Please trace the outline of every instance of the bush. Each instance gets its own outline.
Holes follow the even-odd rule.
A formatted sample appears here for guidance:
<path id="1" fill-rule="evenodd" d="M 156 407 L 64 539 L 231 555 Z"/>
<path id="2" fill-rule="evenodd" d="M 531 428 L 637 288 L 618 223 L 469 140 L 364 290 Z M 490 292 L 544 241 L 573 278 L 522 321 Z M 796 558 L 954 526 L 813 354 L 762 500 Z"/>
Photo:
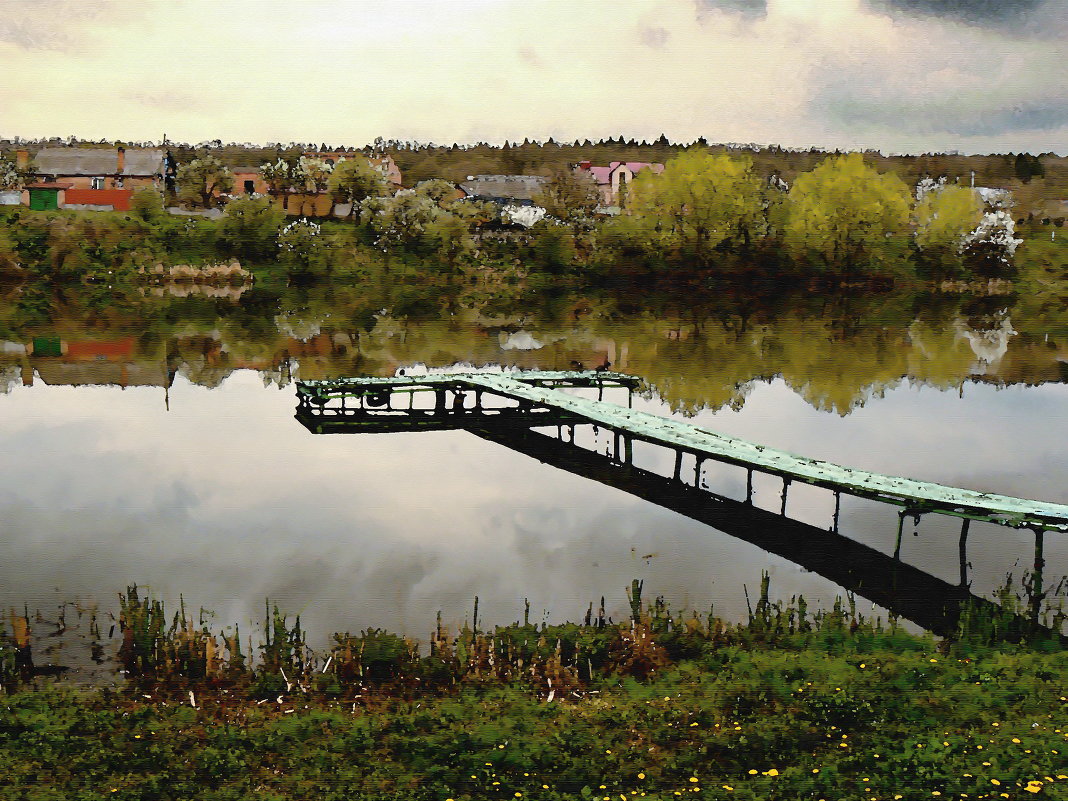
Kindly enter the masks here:
<path id="1" fill-rule="evenodd" d="M 131 215 L 147 223 L 155 224 L 167 219 L 168 214 L 164 206 L 163 199 L 159 192 L 152 189 L 145 188 L 134 193 L 131 199 L 130 208 Z"/>
<path id="2" fill-rule="evenodd" d="M 219 230 L 220 244 L 230 255 L 252 260 L 273 260 L 278 254 L 279 235 L 286 220 L 285 214 L 273 204 L 269 198 L 242 197 L 231 201 L 226 208 L 226 213 L 221 221 Z"/>

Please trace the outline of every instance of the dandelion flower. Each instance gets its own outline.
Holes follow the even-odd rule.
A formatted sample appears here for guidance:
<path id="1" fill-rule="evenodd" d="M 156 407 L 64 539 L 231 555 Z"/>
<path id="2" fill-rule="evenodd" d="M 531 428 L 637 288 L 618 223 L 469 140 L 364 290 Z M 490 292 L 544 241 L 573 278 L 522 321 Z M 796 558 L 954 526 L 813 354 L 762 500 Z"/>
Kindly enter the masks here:
<path id="1" fill-rule="evenodd" d="M 758 771 L 754 769 L 751 769 L 748 771 L 749 775 L 755 775 L 759 772 Z"/>
<path id="2" fill-rule="evenodd" d="M 637 778 L 639 779 L 643 779 L 645 778 L 645 774 L 642 772 L 641 772 L 637 774 Z"/>
<path id="3" fill-rule="evenodd" d="M 773 768 L 766 772 L 766 775 L 774 777 L 779 775 L 779 772 L 774 768 Z"/>

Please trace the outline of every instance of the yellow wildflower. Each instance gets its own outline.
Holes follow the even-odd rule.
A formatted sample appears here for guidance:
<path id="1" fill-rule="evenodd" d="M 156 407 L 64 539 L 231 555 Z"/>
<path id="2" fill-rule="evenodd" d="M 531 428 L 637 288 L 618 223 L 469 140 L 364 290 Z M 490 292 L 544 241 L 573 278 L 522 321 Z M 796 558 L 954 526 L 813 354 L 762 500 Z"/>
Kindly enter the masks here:
<path id="1" fill-rule="evenodd" d="M 1020 744 L 1021 742 L 1021 740 L 1019 738 L 1013 737 L 1011 741 L 1016 744 Z"/>
<path id="2" fill-rule="evenodd" d="M 645 778 L 645 774 L 643 772 L 639 772 L 637 775 L 638 780 L 639 779 L 643 779 Z"/>
<path id="3" fill-rule="evenodd" d="M 734 788 L 732 786 L 724 784 L 723 786 L 722 784 L 723 789 L 725 789 L 729 791 L 733 791 Z"/>
<path id="4" fill-rule="evenodd" d="M 995 785 L 999 785 L 1002 783 L 997 779 L 990 779 L 991 783 Z"/>
<path id="5" fill-rule="evenodd" d="M 779 772 L 774 768 L 773 768 L 768 771 L 764 774 L 770 776 L 774 777 L 779 775 Z"/>
<path id="6" fill-rule="evenodd" d="M 692 783 L 696 783 L 700 780 L 696 777 L 692 777 L 688 780 Z"/>
<path id="7" fill-rule="evenodd" d="M 749 775 L 755 775 L 759 772 L 758 771 L 754 769 L 751 769 L 748 771 Z"/>

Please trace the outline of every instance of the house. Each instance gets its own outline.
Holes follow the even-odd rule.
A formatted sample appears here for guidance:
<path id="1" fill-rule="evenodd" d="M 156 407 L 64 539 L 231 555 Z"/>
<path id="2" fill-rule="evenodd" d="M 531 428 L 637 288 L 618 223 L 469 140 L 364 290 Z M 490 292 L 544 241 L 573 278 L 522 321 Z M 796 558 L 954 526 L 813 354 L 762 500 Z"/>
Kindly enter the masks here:
<path id="1" fill-rule="evenodd" d="M 36 182 L 26 187 L 29 191 L 28 204 L 32 208 L 86 208 L 96 210 L 127 211 L 134 191 L 145 188 L 161 190 L 176 172 L 176 166 L 167 151 L 161 149 L 48 147 L 40 150 L 34 158 Z M 28 152 L 20 149 L 17 153 L 17 163 L 21 168 L 28 164 Z"/>
<path id="2" fill-rule="evenodd" d="M 659 163 L 611 161 L 608 166 L 595 166 L 589 161 L 582 161 L 575 165 L 574 169 L 576 173 L 589 175 L 595 182 L 601 195 L 602 205 L 607 207 L 620 205 L 620 191 L 633 180 L 636 175 L 645 170 L 651 170 L 656 174 L 663 173 L 664 165 Z"/>
<path id="3" fill-rule="evenodd" d="M 236 166 L 231 168 L 234 186 L 231 194 L 235 196 L 258 194 L 267 195 L 270 189 L 268 183 L 264 180 L 259 167 L 247 166 Z"/>
<path id="4" fill-rule="evenodd" d="M 467 198 L 491 202 L 501 205 L 534 206 L 534 197 L 538 195 L 550 179 L 542 176 L 526 175 L 479 175 L 468 177 L 467 181 L 458 185 Z"/>

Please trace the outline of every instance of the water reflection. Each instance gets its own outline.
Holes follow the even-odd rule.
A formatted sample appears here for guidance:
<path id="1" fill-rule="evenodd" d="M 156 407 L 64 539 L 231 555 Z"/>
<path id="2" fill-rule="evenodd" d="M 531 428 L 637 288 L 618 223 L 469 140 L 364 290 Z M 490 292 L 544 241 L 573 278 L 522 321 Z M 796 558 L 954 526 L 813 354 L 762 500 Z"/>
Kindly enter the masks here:
<path id="1" fill-rule="evenodd" d="M 976 300 L 896 294 L 866 299 L 692 294 L 688 298 L 590 293 L 538 299 L 442 297 L 439 311 L 403 315 L 423 301 L 349 287 L 271 290 L 256 287 L 235 301 L 202 297 L 117 297 L 26 288 L 0 302 L 0 446 L 0 520 L 7 543 L 0 569 L 0 604 L 50 608 L 59 598 L 98 598 L 109 609 L 114 592 L 137 580 L 174 602 L 180 592 L 227 622 L 257 621 L 264 595 L 277 599 L 318 633 L 383 625 L 421 636 L 442 609 L 447 621 L 461 622 L 477 593 L 492 623 L 518 618 L 525 597 L 556 619 L 577 618 L 603 593 L 616 617 L 627 614 L 623 589 L 636 577 L 674 604 L 739 617 L 746 611 L 742 587 L 770 568 L 773 592 L 829 602 L 842 588 L 786 558 L 608 486 L 583 479 L 462 431 L 341 438 L 313 437 L 292 422 L 292 380 L 358 374 L 387 375 L 410 365 L 501 364 L 548 370 L 602 364 L 643 377 L 651 388 L 635 405 L 658 414 L 689 414 L 704 426 L 779 448 L 885 473 L 1065 503 L 1067 400 L 1062 363 L 1068 359 L 1068 311 L 1023 296 Z M 972 590 L 983 595 L 1033 560 L 1031 534 L 975 525 L 969 538 Z M 902 556 L 950 585 L 958 583 L 957 527 L 925 520 L 917 536 L 907 531 Z M 843 505 L 842 524 L 862 545 L 892 555 L 897 516 L 860 505 Z M 831 513 L 825 497 L 791 495 L 791 515 L 825 529 Z M 1046 543 L 1048 582 L 1068 570 L 1066 538 L 1049 536 Z M 780 484 L 755 487 L 757 506 L 775 510 Z M 717 484 L 744 493 L 744 475 L 722 475 Z"/>

